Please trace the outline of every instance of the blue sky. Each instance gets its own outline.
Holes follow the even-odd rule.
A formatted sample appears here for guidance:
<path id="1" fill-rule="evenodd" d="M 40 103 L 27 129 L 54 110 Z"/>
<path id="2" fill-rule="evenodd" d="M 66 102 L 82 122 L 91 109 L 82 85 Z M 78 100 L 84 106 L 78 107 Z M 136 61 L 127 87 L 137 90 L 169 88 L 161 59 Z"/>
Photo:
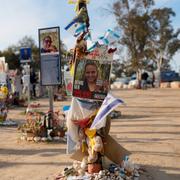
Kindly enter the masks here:
<path id="1" fill-rule="evenodd" d="M 64 30 L 64 28 L 72 19 L 75 15 L 74 9 L 74 5 L 69 5 L 66 0 L 4 0 L 0 0 L 0 24 L 1 28 L 0 33 L 0 50 L 4 50 L 10 45 L 15 44 L 26 35 L 33 37 L 38 45 L 38 29 L 41 28 L 56 26 L 60 26 L 61 40 L 66 44 L 68 48 L 72 48 L 74 46 L 75 40 L 69 33 Z M 107 4 L 111 4 L 112 0 L 91 0 L 91 2 L 88 6 L 88 8 L 90 19 L 90 27 L 92 30 L 92 35 L 94 39 L 103 34 L 108 28 L 112 28 L 116 25 L 113 17 L 106 12 L 101 10 L 103 7 L 107 7 Z M 173 8 L 177 16 L 173 19 L 173 26 L 176 28 L 180 27 L 180 10 L 180 0 L 155 0 L 157 7 L 163 7 L 165 6 Z M 180 66 L 180 51 L 174 58 L 171 64 L 175 70 L 179 70 Z"/>

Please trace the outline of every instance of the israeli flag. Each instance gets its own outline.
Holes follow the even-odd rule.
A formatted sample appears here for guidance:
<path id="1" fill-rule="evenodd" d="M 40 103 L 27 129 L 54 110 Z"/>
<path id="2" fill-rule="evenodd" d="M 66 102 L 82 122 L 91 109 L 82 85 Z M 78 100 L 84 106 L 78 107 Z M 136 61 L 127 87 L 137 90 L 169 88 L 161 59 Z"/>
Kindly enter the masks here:
<path id="1" fill-rule="evenodd" d="M 105 127 L 106 121 L 106 116 L 118 106 L 122 104 L 124 104 L 124 102 L 120 99 L 113 97 L 109 92 L 108 94 L 104 100 L 94 120 L 90 128 L 91 129 L 99 129 L 103 127 Z"/>
<path id="2" fill-rule="evenodd" d="M 87 50 L 88 52 L 92 52 L 98 45 L 98 42 L 96 42 L 98 41 L 94 42 L 90 40 L 87 40 Z"/>
<path id="3" fill-rule="evenodd" d="M 72 34 L 73 36 L 77 37 L 82 33 L 87 31 L 86 23 L 82 23 L 78 22 L 78 19 L 75 19 L 71 21 L 65 28 L 65 30 Z"/>
<path id="4" fill-rule="evenodd" d="M 89 31 L 84 37 L 85 42 L 86 41 L 88 40 L 92 41 L 91 33 Z"/>
<path id="5" fill-rule="evenodd" d="M 100 44 L 107 45 L 108 45 L 114 42 L 120 38 L 120 36 L 114 31 L 110 29 L 108 29 L 105 33 L 105 35 L 101 37 L 97 38 L 100 40 L 98 41 Z"/>

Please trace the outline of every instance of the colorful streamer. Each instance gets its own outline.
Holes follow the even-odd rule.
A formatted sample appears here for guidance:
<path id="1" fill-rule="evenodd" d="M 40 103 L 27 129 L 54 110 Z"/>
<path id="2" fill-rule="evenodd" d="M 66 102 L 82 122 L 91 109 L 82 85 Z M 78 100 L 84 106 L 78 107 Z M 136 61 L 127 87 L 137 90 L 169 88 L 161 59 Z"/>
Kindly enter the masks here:
<path id="1" fill-rule="evenodd" d="M 72 34 L 74 37 L 77 37 L 82 34 L 82 33 L 87 31 L 86 23 L 82 23 L 78 22 L 78 19 L 73 19 L 65 28 L 65 30 Z"/>

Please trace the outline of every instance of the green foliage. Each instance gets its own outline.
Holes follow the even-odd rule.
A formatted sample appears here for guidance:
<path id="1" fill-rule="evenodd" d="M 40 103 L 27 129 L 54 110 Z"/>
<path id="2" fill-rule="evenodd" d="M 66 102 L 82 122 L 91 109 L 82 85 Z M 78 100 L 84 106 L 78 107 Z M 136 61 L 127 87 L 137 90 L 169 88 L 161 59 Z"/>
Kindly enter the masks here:
<path id="1" fill-rule="evenodd" d="M 169 65 L 170 60 L 172 59 L 175 54 L 180 48 L 180 39 L 178 39 L 179 33 L 180 35 L 180 30 L 175 31 L 171 24 L 171 17 L 176 15 L 175 14 L 174 11 L 170 8 L 164 8 L 160 9 L 154 9 L 151 14 L 154 24 L 153 23 L 154 27 L 156 36 L 151 40 L 152 44 L 150 47 L 153 51 L 153 55 L 152 59 L 153 59 L 156 61 L 162 61 L 162 64 L 161 69 L 167 68 Z"/>
<path id="2" fill-rule="evenodd" d="M 15 69 L 20 67 L 19 60 L 19 58 L 17 54 L 16 55 L 12 48 L 9 47 L 9 48 L 1 53 L 1 56 L 4 56 L 6 59 L 7 64 L 8 62 L 9 69 Z"/>
<path id="3" fill-rule="evenodd" d="M 18 68 L 19 70 L 20 66 L 20 48 L 25 47 L 30 47 L 32 51 L 32 57 L 31 68 L 32 66 L 35 70 L 39 70 L 40 68 L 39 48 L 36 44 L 35 40 L 31 37 L 27 36 L 25 36 L 20 40 L 19 40 L 17 44 L 9 46 L 8 48 L 1 52 L 0 50 L 0 57 L 5 55 L 6 61 L 8 64 L 10 69 L 14 69 Z M 64 45 L 62 41 L 60 41 L 60 46 L 61 48 L 62 58 L 66 55 L 67 49 L 65 45 Z"/>
<path id="4" fill-rule="evenodd" d="M 155 67 L 161 66 L 161 68 L 169 68 L 170 61 L 178 50 L 180 49 L 180 41 L 178 38 L 180 30 L 175 31 L 171 24 L 171 17 L 175 16 L 174 11 L 170 8 L 153 9 L 154 1 L 152 0 L 116 0 L 113 4 L 111 9 L 116 19 L 118 27 L 121 31 L 121 38 L 118 42 L 126 49 L 127 55 L 126 62 L 123 67 L 130 71 L 132 69 L 137 72 L 138 70 L 145 69 L 149 68 L 149 61 L 152 60 L 158 65 Z M 121 73 L 123 71 L 121 67 Z M 119 68 L 115 68 L 116 70 Z"/>

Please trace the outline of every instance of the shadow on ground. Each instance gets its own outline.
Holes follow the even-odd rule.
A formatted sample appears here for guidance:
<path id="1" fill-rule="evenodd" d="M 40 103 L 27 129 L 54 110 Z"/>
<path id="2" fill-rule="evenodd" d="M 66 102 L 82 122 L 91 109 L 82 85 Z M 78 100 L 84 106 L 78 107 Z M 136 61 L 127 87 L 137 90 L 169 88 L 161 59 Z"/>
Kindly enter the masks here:
<path id="1" fill-rule="evenodd" d="M 180 180 L 180 174 L 177 172 L 180 172 L 180 169 L 178 168 L 167 167 L 151 166 L 142 166 L 140 165 L 141 168 L 145 170 L 143 174 L 142 173 L 139 180 Z M 176 172 L 174 173 L 169 173 L 166 171 L 171 171 L 169 170 Z"/>

